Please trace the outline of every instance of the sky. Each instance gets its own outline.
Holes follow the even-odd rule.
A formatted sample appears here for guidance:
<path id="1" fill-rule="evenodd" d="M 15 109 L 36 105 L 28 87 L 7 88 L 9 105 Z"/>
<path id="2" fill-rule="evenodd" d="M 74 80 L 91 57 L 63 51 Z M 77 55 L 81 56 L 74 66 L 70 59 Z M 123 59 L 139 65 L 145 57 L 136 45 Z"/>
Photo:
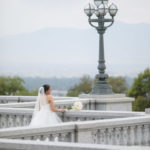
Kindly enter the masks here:
<path id="1" fill-rule="evenodd" d="M 20 61 L 16 61 L 19 57 L 15 49 L 17 44 L 13 47 L 8 50 L 7 45 L 11 42 L 15 41 L 11 39 L 15 39 L 17 37 L 17 41 L 26 35 L 31 35 L 35 32 L 39 32 L 46 29 L 63 29 L 79 30 L 83 30 L 92 29 L 87 20 L 88 19 L 83 10 L 86 5 L 90 2 L 93 3 L 93 0 L 62 0 L 58 1 L 54 0 L 0 0 L 0 40 L 5 41 L 5 45 L 0 46 L 0 67 L 1 71 L 0 74 L 9 75 L 14 75 L 16 71 L 17 75 L 26 76 L 46 76 L 48 67 L 46 67 L 42 74 L 38 69 L 41 68 L 34 65 L 34 58 L 30 59 L 28 64 L 28 60 L 22 56 L 20 57 Z M 135 25 L 144 24 L 150 27 L 150 10 L 149 8 L 150 4 L 150 0 L 109 0 L 109 4 L 115 3 L 119 9 L 116 17 L 115 18 L 115 22 L 124 23 L 127 25 Z M 60 52 L 55 53 L 53 56 L 53 62 L 49 61 L 45 61 L 46 63 L 51 65 L 53 72 L 49 72 L 48 76 L 80 76 L 84 73 L 82 68 L 86 68 L 85 73 L 92 72 L 91 75 L 95 75 L 97 72 L 97 66 L 94 64 L 97 64 L 96 55 L 91 60 L 91 53 L 87 53 L 88 56 L 85 55 L 85 49 L 83 52 L 83 56 L 87 57 L 85 63 L 80 59 L 71 57 L 71 53 L 66 50 L 64 55 L 70 55 L 70 59 L 68 61 L 64 61 L 63 65 L 61 66 L 62 61 L 58 61 L 63 59 L 60 55 L 56 55 Z M 128 62 L 122 64 L 121 55 L 115 58 L 115 53 L 113 58 L 111 61 L 111 56 L 107 61 L 109 64 L 108 71 L 113 75 L 123 75 L 134 76 L 145 68 L 149 66 L 150 62 L 148 61 L 148 57 L 146 53 L 150 49 L 150 45 L 146 43 L 147 49 L 142 58 L 140 52 L 138 57 L 143 59 L 146 56 L 146 60 L 142 61 L 142 64 L 139 63 L 139 59 L 134 62 L 131 60 Z M 41 53 L 36 53 L 31 47 L 30 54 L 35 55 L 40 55 L 36 57 L 38 60 Z M 117 70 L 118 68 L 115 64 L 119 64 L 119 68 L 125 67 L 124 73 L 122 70 Z M 9 68 L 13 61 L 14 65 L 12 66 L 18 66 L 19 62 L 22 66 Z M 14 50 L 14 55 L 12 60 L 10 62 L 10 55 Z M 46 51 L 47 56 L 51 55 L 54 52 L 50 51 L 51 52 Z M 31 38 L 31 42 L 29 46 L 32 47 L 32 42 L 36 42 Z M 20 67 L 21 68 L 26 71 L 19 73 Z M 63 45 L 61 49 L 66 49 L 67 45 Z M 75 64 L 74 69 L 70 70 L 72 68 L 71 64 Z M 21 64 L 21 60 L 24 59 L 24 63 Z M 139 39 L 136 36 L 134 40 Z M 131 57 L 136 53 L 132 53 Z M 34 72 L 32 68 L 36 68 Z M 69 37 L 63 37 L 67 39 Z M 70 37 L 71 40 L 74 37 Z M 80 43 L 81 45 L 86 43 Z M 130 45 L 128 42 L 128 48 Z M 68 57 L 64 57 L 65 60 Z M 63 66 L 66 69 L 62 69 Z M 21 44 L 19 48 L 21 49 Z M 111 27 L 112 29 L 115 27 Z M 94 28 L 93 31 L 94 34 Z M 146 30 L 143 31 L 146 32 Z M 7 39 L 10 38 L 10 40 Z M 143 42 L 144 45 L 144 39 Z M 115 41 L 114 44 L 115 47 Z M 47 47 L 44 48 L 47 49 Z M 129 62 L 132 61 L 132 63 Z M 95 69 L 92 68 L 95 67 Z"/>
<path id="2" fill-rule="evenodd" d="M 90 27 L 87 22 L 87 18 L 85 14 L 83 13 L 83 9 L 89 2 L 93 3 L 93 1 L 91 0 L 63 0 L 59 1 L 53 0 L 0 0 L 0 37 L 5 36 L 14 35 L 22 33 L 31 32 L 44 28 L 51 27 L 84 28 L 90 28 Z M 128 23 L 150 23 L 150 11 L 149 7 L 150 5 L 150 1 L 148 0 L 109 0 L 109 4 L 114 3 L 118 6 L 119 10 L 117 15 L 115 19 L 117 20 L 115 21 L 120 21 Z"/>

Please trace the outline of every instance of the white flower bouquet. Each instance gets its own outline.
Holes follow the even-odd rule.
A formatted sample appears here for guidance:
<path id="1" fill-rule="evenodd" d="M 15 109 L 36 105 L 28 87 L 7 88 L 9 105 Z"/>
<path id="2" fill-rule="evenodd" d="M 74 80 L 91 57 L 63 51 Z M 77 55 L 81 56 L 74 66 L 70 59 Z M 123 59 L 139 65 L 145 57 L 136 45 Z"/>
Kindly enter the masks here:
<path id="1" fill-rule="evenodd" d="M 67 110 L 73 110 L 77 111 L 82 110 L 83 106 L 81 102 L 79 101 L 75 101 L 73 105 L 74 106 L 69 106 L 68 105 Z"/>

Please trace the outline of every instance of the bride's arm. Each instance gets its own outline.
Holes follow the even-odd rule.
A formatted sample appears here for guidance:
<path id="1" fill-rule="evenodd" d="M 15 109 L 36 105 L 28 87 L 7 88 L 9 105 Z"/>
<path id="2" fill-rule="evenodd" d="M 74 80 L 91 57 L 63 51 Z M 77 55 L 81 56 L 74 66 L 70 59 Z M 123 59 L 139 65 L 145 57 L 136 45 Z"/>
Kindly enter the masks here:
<path id="1" fill-rule="evenodd" d="M 48 99 L 50 103 L 51 109 L 53 112 L 65 112 L 65 109 L 59 109 L 55 108 L 53 97 L 49 96 L 48 95 Z"/>

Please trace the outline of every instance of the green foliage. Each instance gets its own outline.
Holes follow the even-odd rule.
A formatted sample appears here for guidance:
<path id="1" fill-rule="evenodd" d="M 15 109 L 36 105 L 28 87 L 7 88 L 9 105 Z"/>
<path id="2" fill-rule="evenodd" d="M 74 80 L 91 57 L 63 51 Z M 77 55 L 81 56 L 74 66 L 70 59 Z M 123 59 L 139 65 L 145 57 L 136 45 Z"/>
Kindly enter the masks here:
<path id="1" fill-rule="evenodd" d="M 72 108 L 72 106 L 68 106 L 67 109 L 67 110 L 71 110 Z"/>
<path id="2" fill-rule="evenodd" d="M 73 87 L 68 90 L 67 96 L 74 96 L 75 97 L 82 93 L 86 93 L 86 94 L 90 92 L 91 90 L 92 84 L 92 80 L 91 80 L 89 75 L 84 75 L 84 76 L 80 78 L 80 83 L 79 84 L 75 84 Z"/>
<path id="3" fill-rule="evenodd" d="M 13 77 L 10 77 L 0 76 L 0 95 L 17 95 L 32 96 L 37 95 L 37 90 L 28 91 L 24 86 L 24 80 L 17 76 Z"/>
<path id="4" fill-rule="evenodd" d="M 149 68 L 145 70 L 144 73 L 140 73 L 137 78 L 134 79 L 134 82 L 131 88 L 131 90 L 130 88 L 127 94 L 127 96 L 129 96 L 137 98 L 139 96 L 149 97 L 150 91 L 150 70 Z"/>
<path id="5" fill-rule="evenodd" d="M 112 89 L 114 93 L 126 93 L 127 92 L 127 88 L 128 86 L 126 81 L 123 77 L 119 76 L 120 77 L 110 77 L 107 79 L 108 83 L 112 86 Z"/>
<path id="6" fill-rule="evenodd" d="M 138 96 L 133 103 L 133 111 L 145 111 L 145 108 L 150 108 L 150 98 L 146 98 L 142 96 Z"/>
<path id="7" fill-rule="evenodd" d="M 14 76 L 16 77 L 11 77 L 7 76 L 9 77 L 0 76 L 0 95 L 15 95 L 19 92 L 25 90 L 25 89 L 23 85 L 24 83 L 24 79 L 23 81 L 20 77 Z"/>
<path id="8" fill-rule="evenodd" d="M 89 75 L 85 75 L 80 79 L 80 83 L 79 84 L 75 84 L 73 87 L 68 90 L 67 96 L 77 96 L 82 93 L 86 93 L 86 94 L 90 92 L 92 88 L 92 83 L 94 83 L 95 84 L 97 80 L 98 79 L 91 80 Z M 114 92 L 117 93 L 125 93 L 127 90 L 127 85 L 126 80 L 122 77 L 110 77 L 108 80 L 108 81 L 112 86 Z"/>
<path id="9" fill-rule="evenodd" d="M 30 96 L 37 96 L 38 94 L 38 90 L 29 90 L 31 91 L 27 90 L 24 90 L 19 92 L 15 95 L 19 95 Z"/>
<path id="10" fill-rule="evenodd" d="M 127 96 L 134 97 L 135 97 L 135 101 L 133 103 L 133 111 L 145 111 L 145 108 L 150 108 L 150 69 L 148 68 L 144 70 L 144 72 L 139 74 L 137 78 L 135 78 L 132 86 L 128 91 Z"/>

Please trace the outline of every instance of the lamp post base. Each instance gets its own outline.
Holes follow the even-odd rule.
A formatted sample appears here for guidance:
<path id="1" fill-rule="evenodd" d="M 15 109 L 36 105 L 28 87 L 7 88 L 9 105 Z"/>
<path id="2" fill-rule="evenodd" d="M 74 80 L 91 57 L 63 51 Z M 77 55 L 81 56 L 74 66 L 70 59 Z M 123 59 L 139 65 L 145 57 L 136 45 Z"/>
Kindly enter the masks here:
<path id="1" fill-rule="evenodd" d="M 92 87 L 92 91 L 88 94 L 95 95 L 102 95 L 109 94 L 113 94 L 113 93 L 111 85 L 108 84 L 107 81 L 103 80 L 105 81 L 99 81 L 101 80 L 97 81 L 96 84 Z"/>

